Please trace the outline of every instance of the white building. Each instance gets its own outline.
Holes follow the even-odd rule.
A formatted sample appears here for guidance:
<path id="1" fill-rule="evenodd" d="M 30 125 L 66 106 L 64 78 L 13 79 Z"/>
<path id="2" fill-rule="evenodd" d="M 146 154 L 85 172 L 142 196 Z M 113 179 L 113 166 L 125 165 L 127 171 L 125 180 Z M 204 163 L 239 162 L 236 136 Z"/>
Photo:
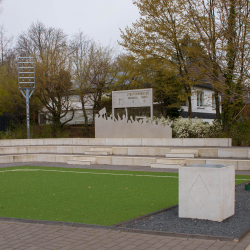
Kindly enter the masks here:
<path id="1" fill-rule="evenodd" d="M 192 104 L 192 117 L 195 118 L 195 117 L 203 119 L 204 122 L 207 122 L 212 123 L 212 122 L 216 117 L 216 108 L 214 91 L 211 85 L 209 84 L 201 84 L 192 87 L 191 106 Z M 180 107 L 184 110 L 180 113 L 183 118 L 188 118 L 188 103 L 184 106 Z"/>
<path id="2" fill-rule="evenodd" d="M 215 101 L 214 90 L 210 84 L 201 84 L 192 87 L 192 98 L 191 96 L 192 104 L 192 117 L 194 118 L 196 117 L 204 120 L 202 121 L 211 123 L 216 117 Z M 74 109 L 74 119 L 67 123 L 67 125 L 85 124 L 85 120 L 83 115 L 82 106 L 80 99 L 78 95 L 71 95 L 70 97 L 71 105 Z M 88 116 L 88 123 L 93 123 L 93 102 L 90 97 L 86 102 L 85 108 Z M 39 115 L 38 120 L 40 125 L 45 124 L 49 124 L 50 122 L 46 117 L 48 116 L 48 112 L 45 107 Z M 188 103 L 184 106 L 180 106 L 183 110 L 180 115 L 184 118 L 188 118 Z M 61 119 L 61 122 L 64 122 L 72 117 L 72 112 L 70 111 L 66 116 Z"/>

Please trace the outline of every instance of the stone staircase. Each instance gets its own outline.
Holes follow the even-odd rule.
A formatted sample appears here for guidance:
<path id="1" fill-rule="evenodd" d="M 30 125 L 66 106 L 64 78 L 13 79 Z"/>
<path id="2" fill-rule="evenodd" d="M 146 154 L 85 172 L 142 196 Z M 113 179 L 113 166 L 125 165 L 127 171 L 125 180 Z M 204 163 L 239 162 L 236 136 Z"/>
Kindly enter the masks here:
<path id="1" fill-rule="evenodd" d="M 187 139 L 187 141 L 183 139 L 165 139 L 150 139 L 152 144 L 147 140 L 135 138 L 135 139 L 97 139 L 80 138 L 78 139 L 57 139 L 11 140 L 0 140 L 0 163 L 31 162 L 46 162 L 65 163 L 79 165 L 86 165 L 99 164 L 110 165 L 145 166 L 153 168 L 178 168 L 182 166 L 196 164 L 213 164 L 234 165 L 236 170 L 250 170 L 250 148 L 238 147 L 231 147 L 231 143 L 230 139 L 202 139 Z"/>

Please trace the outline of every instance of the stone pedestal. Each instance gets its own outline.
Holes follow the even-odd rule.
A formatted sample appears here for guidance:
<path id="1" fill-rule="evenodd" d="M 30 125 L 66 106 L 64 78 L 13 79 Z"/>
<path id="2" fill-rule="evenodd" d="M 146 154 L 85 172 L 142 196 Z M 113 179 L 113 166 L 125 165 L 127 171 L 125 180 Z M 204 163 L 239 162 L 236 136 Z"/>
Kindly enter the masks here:
<path id="1" fill-rule="evenodd" d="M 179 168 L 179 217 L 186 218 L 206 219 L 220 222 L 229 217 L 235 214 L 235 171 L 234 166 L 215 165 L 205 164 L 199 164 L 197 165 L 192 165 Z"/>

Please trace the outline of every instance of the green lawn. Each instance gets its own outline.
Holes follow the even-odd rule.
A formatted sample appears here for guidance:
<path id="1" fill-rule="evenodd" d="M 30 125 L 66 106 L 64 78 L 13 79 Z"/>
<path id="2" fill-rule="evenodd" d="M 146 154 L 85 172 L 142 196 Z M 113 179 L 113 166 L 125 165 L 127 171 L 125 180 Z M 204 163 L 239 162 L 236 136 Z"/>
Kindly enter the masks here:
<path id="1" fill-rule="evenodd" d="M 51 168 L 25 166 L 23 167 L 17 167 L 0 169 L 0 217 L 5 217 L 73 222 L 104 225 L 111 225 L 149 213 L 178 203 L 178 174 L 174 173 L 122 171 L 79 169 Z M 236 185 L 250 179 L 250 176 L 236 176 Z"/>

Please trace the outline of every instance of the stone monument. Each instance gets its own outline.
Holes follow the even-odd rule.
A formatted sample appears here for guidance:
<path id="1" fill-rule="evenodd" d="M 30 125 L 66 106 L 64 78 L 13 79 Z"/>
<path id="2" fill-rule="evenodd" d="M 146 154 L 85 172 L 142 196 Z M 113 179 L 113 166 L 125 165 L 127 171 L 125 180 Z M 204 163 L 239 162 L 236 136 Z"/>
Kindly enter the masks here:
<path id="1" fill-rule="evenodd" d="M 184 218 L 188 218 L 205 219 L 220 222 L 234 214 L 235 210 L 235 170 L 234 166 L 215 165 L 205 164 L 200 164 L 196 165 L 192 165 L 179 168 L 179 217 Z"/>
<path id="2" fill-rule="evenodd" d="M 106 108 L 99 111 L 99 116 L 98 113 L 95 117 L 95 137 L 98 138 L 172 138 L 172 131 L 171 124 L 161 124 L 160 119 L 153 120 L 153 93 L 152 89 L 136 89 L 138 90 L 116 91 L 112 91 L 112 115 L 109 117 L 107 117 Z M 133 119 L 133 117 L 128 118 L 128 113 L 126 109 L 130 107 L 150 107 L 150 113 L 151 119 L 149 120 L 145 117 L 140 117 L 140 119 Z M 114 113 L 115 108 L 125 108 L 126 114 L 121 117 L 120 118 L 119 113 L 116 119 Z"/>

